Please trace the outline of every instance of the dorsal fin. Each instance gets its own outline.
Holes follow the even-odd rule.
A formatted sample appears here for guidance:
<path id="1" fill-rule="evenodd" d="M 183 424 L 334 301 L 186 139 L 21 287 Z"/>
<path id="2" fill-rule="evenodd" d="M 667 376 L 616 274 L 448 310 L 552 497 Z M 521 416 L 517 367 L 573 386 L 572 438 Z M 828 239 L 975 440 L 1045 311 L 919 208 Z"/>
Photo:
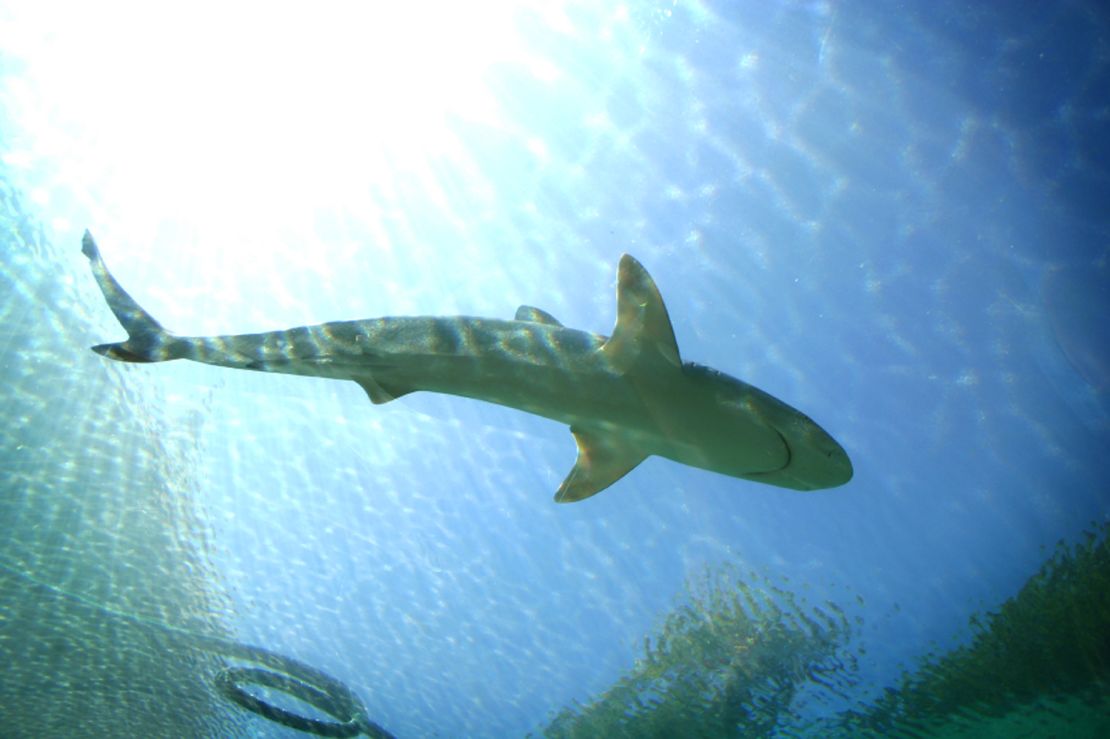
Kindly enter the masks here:
<path id="1" fill-rule="evenodd" d="M 632 256 L 625 254 L 621 258 L 618 270 L 617 303 L 617 320 L 612 335 L 601 349 L 607 361 L 619 372 L 625 373 L 637 365 L 663 362 L 676 368 L 681 368 L 681 359 L 666 307 L 655 283 L 644 267 Z"/>
<path id="2" fill-rule="evenodd" d="M 541 309 L 532 306 L 522 305 L 517 309 L 514 320 L 532 322 L 561 327 L 563 325 L 549 313 Z"/>

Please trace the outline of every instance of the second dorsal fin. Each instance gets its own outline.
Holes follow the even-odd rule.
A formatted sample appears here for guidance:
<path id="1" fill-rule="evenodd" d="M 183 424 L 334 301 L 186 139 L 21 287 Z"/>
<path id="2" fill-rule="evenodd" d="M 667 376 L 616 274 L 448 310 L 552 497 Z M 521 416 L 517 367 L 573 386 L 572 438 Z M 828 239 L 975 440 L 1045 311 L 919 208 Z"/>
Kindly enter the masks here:
<path id="1" fill-rule="evenodd" d="M 541 309 L 532 306 L 522 305 L 517 309 L 514 320 L 532 322 L 555 326 L 562 326 L 562 324 L 549 313 Z"/>

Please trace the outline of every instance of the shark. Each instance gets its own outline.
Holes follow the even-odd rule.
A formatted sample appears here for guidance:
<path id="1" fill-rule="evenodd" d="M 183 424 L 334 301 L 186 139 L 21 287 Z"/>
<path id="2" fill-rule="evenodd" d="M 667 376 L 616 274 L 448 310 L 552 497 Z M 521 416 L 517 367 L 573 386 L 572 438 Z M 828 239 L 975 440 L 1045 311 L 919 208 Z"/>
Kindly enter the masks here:
<path id="1" fill-rule="evenodd" d="M 81 246 L 108 306 L 127 333 L 127 340 L 91 347 L 98 354 L 121 362 L 148 363 L 184 359 L 223 367 L 354 381 L 374 404 L 383 404 L 420 390 L 492 402 L 569 425 L 577 446 L 577 461 L 554 495 L 556 503 L 578 502 L 607 489 L 652 455 L 745 480 L 803 492 L 841 486 L 853 477 L 852 463 L 841 445 L 808 416 L 762 390 L 722 372 L 681 358 L 669 315 L 655 282 L 636 258 L 624 253 L 617 269 L 616 320 L 610 337 L 566 327 L 548 312 L 532 306 L 520 306 L 512 320 L 465 316 L 417 316 L 338 321 L 260 333 L 195 337 L 175 335 L 163 327 L 125 291 L 105 265 L 93 236 L 86 230 Z"/>

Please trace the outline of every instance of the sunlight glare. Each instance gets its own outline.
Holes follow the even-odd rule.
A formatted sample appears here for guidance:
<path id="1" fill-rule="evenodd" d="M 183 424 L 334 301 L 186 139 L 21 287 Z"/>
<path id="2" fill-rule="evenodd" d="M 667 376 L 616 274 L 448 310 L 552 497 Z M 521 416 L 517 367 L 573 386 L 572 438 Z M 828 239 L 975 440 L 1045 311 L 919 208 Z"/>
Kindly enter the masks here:
<path id="1" fill-rule="evenodd" d="M 401 204 L 387 202 L 399 177 L 434 180 L 434 169 L 447 163 L 466 166 L 466 154 L 450 128 L 452 119 L 488 122 L 498 118 L 497 101 L 486 87 L 486 71 L 504 62 L 542 70 L 544 61 L 532 59 L 516 27 L 524 4 L 519 0 L 460 3 L 424 1 L 401 3 L 336 2 L 311 4 L 195 3 L 175 8 L 156 3 L 104 3 L 67 6 L 65 22 L 55 23 L 57 10 L 32 4 L 0 22 L 0 34 L 19 40 L 29 79 L 19 102 L 33 160 L 65 158 L 72 168 L 66 178 L 79 189 L 95 190 L 114 212 L 101 214 L 118 225 L 124 217 L 138 218 L 127 228 L 154 235 L 159 221 L 174 220 L 225 257 L 230 242 L 238 252 L 270 248 L 257 229 L 311 232 L 304 221 L 322 208 L 363 207 L 370 201 L 385 209 Z M 100 173 L 97 181 L 81 181 L 90 172 Z M 210 233 L 223 233 L 224 239 L 199 238 Z"/>

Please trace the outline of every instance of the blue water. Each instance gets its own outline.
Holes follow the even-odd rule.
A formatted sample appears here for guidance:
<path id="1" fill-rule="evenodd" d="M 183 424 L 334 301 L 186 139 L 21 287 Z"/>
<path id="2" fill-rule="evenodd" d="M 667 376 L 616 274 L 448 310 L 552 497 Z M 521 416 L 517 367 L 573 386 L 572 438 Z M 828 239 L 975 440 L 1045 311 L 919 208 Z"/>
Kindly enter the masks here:
<path id="1" fill-rule="evenodd" d="M 816 717 L 867 704 L 921 658 L 968 642 L 968 620 L 1013 596 L 1061 542 L 1110 518 L 1107 452 L 1110 447 L 1110 208 L 1110 68 L 1103 48 L 1110 19 L 1097 2 L 986 4 L 826 2 L 510 4 L 437 23 L 433 6 L 415 19 L 362 17 L 355 7 L 301 15 L 240 12 L 206 23 L 216 9 L 123 10 L 59 17 L 22 3 L 0 4 L 0 164 L 5 191 L 2 312 L 6 429 L 2 453 L 5 588 L 0 591 L 0 648 L 29 666 L 0 675 L 0 733 L 32 737 L 35 719 L 69 736 L 102 732 L 121 703 L 111 686 L 66 691 L 68 673 L 118 675 L 126 654 L 102 637 L 73 641 L 84 662 L 16 650 L 11 640 L 41 644 L 96 623 L 95 604 L 175 627 L 222 635 L 293 656 L 346 682 L 396 736 L 517 736 L 540 731 L 560 708 L 598 696 L 642 657 L 643 643 L 706 568 L 734 566 L 818 606 L 830 600 L 849 614 L 858 678 L 849 692 L 804 708 Z M 575 459 L 568 430 L 548 421 L 465 399 L 417 394 L 377 407 L 352 383 L 246 373 L 185 363 L 121 366 L 87 350 L 122 337 L 79 253 L 80 234 L 89 227 L 121 283 L 162 322 L 183 334 L 222 334 L 383 315 L 512 315 L 520 303 L 541 306 L 568 326 L 605 334 L 612 328 L 616 261 L 629 251 L 652 273 L 666 301 L 683 358 L 723 369 L 802 409 L 845 445 L 857 472 L 845 488 L 798 494 L 651 459 L 595 499 L 560 507 L 550 499 Z M 282 735 L 278 728 L 200 688 L 180 705 L 204 705 L 223 735 Z M 141 639 L 134 649 L 159 695 L 207 671 Z M 188 714 L 122 701 L 147 735 L 181 735 Z M 26 685 L 52 685 L 52 709 L 34 703 Z M 43 712 L 70 709 L 90 723 L 72 725 Z M 369 47 L 391 40 L 394 57 L 376 58 Z M 64 614 L 55 630 L 42 627 L 45 612 Z"/>

